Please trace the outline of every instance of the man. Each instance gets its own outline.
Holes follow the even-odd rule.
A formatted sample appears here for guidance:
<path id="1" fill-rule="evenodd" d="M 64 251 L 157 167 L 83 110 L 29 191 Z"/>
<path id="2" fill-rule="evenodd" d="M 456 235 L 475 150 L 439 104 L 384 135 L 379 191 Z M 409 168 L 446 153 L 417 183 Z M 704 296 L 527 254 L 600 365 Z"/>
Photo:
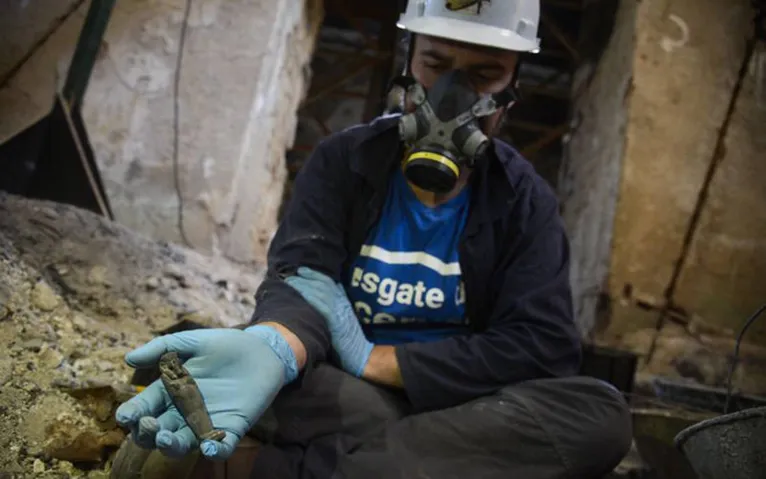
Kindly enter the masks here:
<path id="1" fill-rule="evenodd" d="M 502 142 L 488 139 L 513 101 L 520 52 L 537 51 L 538 0 L 474 1 L 412 0 L 399 25 L 413 33 L 406 75 L 398 84 L 406 89 L 405 115 L 390 115 L 334 135 L 319 145 L 296 181 L 293 197 L 270 248 L 268 276 L 259 289 L 253 324 L 245 329 L 190 331 L 158 338 L 130 353 L 126 360 L 135 367 L 153 365 L 165 351 L 178 351 L 201 388 L 215 426 L 228 432 L 223 442 L 197 440 L 171 405 L 161 383 L 156 383 L 118 409 L 117 420 L 131 428 L 137 441 L 173 456 L 198 448 L 210 459 L 227 459 L 239 441 L 269 409 L 277 425 L 255 462 L 253 478 L 426 478 L 582 478 L 603 476 L 619 462 L 630 446 L 630 417 L 624 400 L 615 389 L 594 379 L 579 377 L 580 342 L 573 320 L 569 282 L 569 248 L 553 192 L 518 153 Z M 138 421 L 142 416 L 157 416 L 158 430 Z"/>

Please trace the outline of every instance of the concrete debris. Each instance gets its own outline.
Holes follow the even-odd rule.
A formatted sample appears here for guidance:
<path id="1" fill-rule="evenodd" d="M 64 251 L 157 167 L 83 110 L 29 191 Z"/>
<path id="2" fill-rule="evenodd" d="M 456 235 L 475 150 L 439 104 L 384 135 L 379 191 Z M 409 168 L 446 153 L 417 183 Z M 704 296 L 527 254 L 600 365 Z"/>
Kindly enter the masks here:
<path id="1" fill-rule="evenodd" d="M 90 284 L 95 285 L 108 287 L 111 285 L 107 279 L 107 271 L 105 267 L 101 265 L 97 265 L 90 269 L 88 276 L 88 280 Z"/>
<path id="2" fill-rule="evenodd" d="M 249 295 L 245 294 L 247 295 L 242 295 L 240 298 L 241 303 L 245 305 L 254 307 L 256 303 L 255 302 L 255 298 L 253 295 Z"/>
<path id="3" fill-rule="evenodd" d="M 687 330 L 676 325 L 669 324 L 664 327 L 657 340 L 655 353 L 651 361 L 646 362 L 646 352 L 650 349 L 656 330 L 652 328 L 641 329 L 621 336 L 602 339 L 604 346 L 623 348 L 642 356 L 639 365 L 636 382 L 645 383 L 655 377 L 663 377 L 680 380 L 690 380 L 697 384 L 712 387 L 725 387 L 730 365 L 730 359 L 735 346 L 733 337 L 721 337 L 716 334 L 692 334 Z M 734 390 L 746 394 L 766 397 L 766 347 L 758 344 L 742 343 L 739 360 L 733 378 Z"/>
<path id="4" fill-rule="evenodd" d="M 59 302 L 57 295 L 45 282 L 40 281 L 36 283 L 32 292 L 32 297 L 30 298 L 32 305 L 43 311 L 49 312 L 54 310 L 58 306 Z"/>
<path id="5" fill-rule="evenodd" d="M 104 429 L 110 429 L 116 427 L 114 420 L 114 413 L 119 405 L 133 395 L 133 390 L 127 386 L 120 387 L 110 386 L 86 386 L 82 387 L 61 387 L 61 390 L 77 400 L 86 412 L 88 416 L 92 418 Z"/>
<path id="6" fill-rule="evenodd" d="M 0 193 L 0 348 L 8 353 L 0 355 L 0 472 L 0 478 L 73 477 L 106 478 L 112 459 L 127 433 L 114 423 L 114 409 L 135 392 L 129 384 L 133 371 L 124 362 L 125 353 L 151 339 L 156 333 L 189 316 L 204 326 L 233 326 L 248 321 L 253 306 L 242 298 L 253 297 L 264 273 L 259 270 L 247 271 L 224 260 L 205 257 L 181 247 L 153 242 L 92 214 L 66 206 L 28 200 Z M 231 300 L 220 295 L 222 277 L 233 293 Z M 50 235 L 56 230 L 61 236 Z"/>
<path id="7" fill-rule="evenodd" d="M 724 385 L 726 380 L 729 369 L 729 361 L 728 356 L 724 355 L 716 354 L 712 351 L 699 347 L 683 352 L 681 356 L 674 358 L 671 362 L 680 376 L 684 378 L 689 378 L 694 380 L 701 384 L 720 385 Z"/>
<path id="8" fill-rule="evenodd" d="M 39 352 L 44 344 L 42 339 L 36 338 L 35 339 L 31 339 L 22 343 L 21 348 L 34 352 Z"/>
<path id="9" fill-rule="evenodd" d="M 103 455 L 111 448 L 116 450 L 120 445 L 125 437 L 125 433 L 119 429 L 114 429 L 107 431 L 102 431 L 97 427 L 80 423 L 72 416 L 62 415 L 45 429 L 49 437 L 44 446 L 44 453 L 49 457 L 74 462 L 85 462 L 96 463 L 102 460 Z"/>
<path id="10" fill-rule="evenodd" d="M 13 360 L 9 357 L 0 357 L 0 387 L 7 383 L 10 379 L 13 372 Z"/>
<path id="11" fill-rule="evenodd" d="M 184 277 L 184 276 L 181 270 L 177 265 L 173 264 L 168 264 L 164 270 L 164 274 L 169 277 L 181 281 Z"/>
<path id="12" fill-rule="evenodd" d="M 62 353 L 46 344 L 44 344 L 40 351 L 38 355 L 38 361 L 40 365 L 48 369 L 57 369 L 61 364 L 64 360 L 64 356 Z"/>
<path id="13" fill-rule="evenodd" d="M 155 277 L 151 277 L 146 279 L 145 284 L 144 282 L 145 286 L 148 290 L 156 290 L 160 285 L 159 279 Z"/>
<path id="14" fill-rule="evenodd" d="M 224 299 L 229 302 L 234 302 L 236 299 L 235 293 L 232 291 L 228 289 L 224 290 L 219 293 L 219 298 Z"/>

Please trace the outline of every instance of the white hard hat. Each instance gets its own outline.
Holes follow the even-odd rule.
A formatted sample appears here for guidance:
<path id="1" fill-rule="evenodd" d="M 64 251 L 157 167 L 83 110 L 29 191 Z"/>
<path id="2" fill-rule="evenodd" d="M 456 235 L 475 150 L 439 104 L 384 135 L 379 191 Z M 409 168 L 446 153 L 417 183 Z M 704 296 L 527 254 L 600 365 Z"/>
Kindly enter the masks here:
<path id="1" fill-rule="evenodd" d="M 450 39 L 457 41 L 509 50 L 535 53 L 539 51 L 540 40 L 537 36 L 540 11 L 539 0 L 409 0 L 405 13 L 401 16 L 397 26 L 415 33 Z"/>

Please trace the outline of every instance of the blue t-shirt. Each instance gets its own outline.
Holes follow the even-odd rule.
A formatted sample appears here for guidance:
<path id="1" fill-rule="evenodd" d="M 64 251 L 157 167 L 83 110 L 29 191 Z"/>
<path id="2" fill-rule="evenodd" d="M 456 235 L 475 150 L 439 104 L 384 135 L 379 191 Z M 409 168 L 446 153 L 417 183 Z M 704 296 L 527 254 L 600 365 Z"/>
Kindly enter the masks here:
<path id="1" fill-rule="evenodd" d="M 350 271 L 347 288 L 349 298 L 369 340 L 377 344 L 394 344 L 430 341 L 468 332 L 468 322 L 464 310 L 465 296 L 458 256 L 458 243 L 467 218 L 469 203 L 469 192 L 467 187 L 456 197 L 437 207 L 429 207 L 420 202 L 409 186 L 402 172 L 398 169 L 390 187 L 385 205 L 378 223 L 370 233 Z"/>

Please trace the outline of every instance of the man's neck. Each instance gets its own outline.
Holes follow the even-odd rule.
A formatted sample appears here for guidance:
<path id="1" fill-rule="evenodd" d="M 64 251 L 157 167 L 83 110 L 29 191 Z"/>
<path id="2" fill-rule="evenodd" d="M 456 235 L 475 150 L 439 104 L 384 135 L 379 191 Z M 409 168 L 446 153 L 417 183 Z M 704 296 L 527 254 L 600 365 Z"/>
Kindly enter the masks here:
<path id="1" fill-rule="evenodd" d="M 454 188 L 450 192 L 443 194 L 434 193 L 420 188 L 408 181 L 407 183 L 419 201 L 430 208 L 434 208 L 447 202 L 456 197 L 466 186 L 470 177 L 471 172 L 464 169 L 461 174 Z"/>

